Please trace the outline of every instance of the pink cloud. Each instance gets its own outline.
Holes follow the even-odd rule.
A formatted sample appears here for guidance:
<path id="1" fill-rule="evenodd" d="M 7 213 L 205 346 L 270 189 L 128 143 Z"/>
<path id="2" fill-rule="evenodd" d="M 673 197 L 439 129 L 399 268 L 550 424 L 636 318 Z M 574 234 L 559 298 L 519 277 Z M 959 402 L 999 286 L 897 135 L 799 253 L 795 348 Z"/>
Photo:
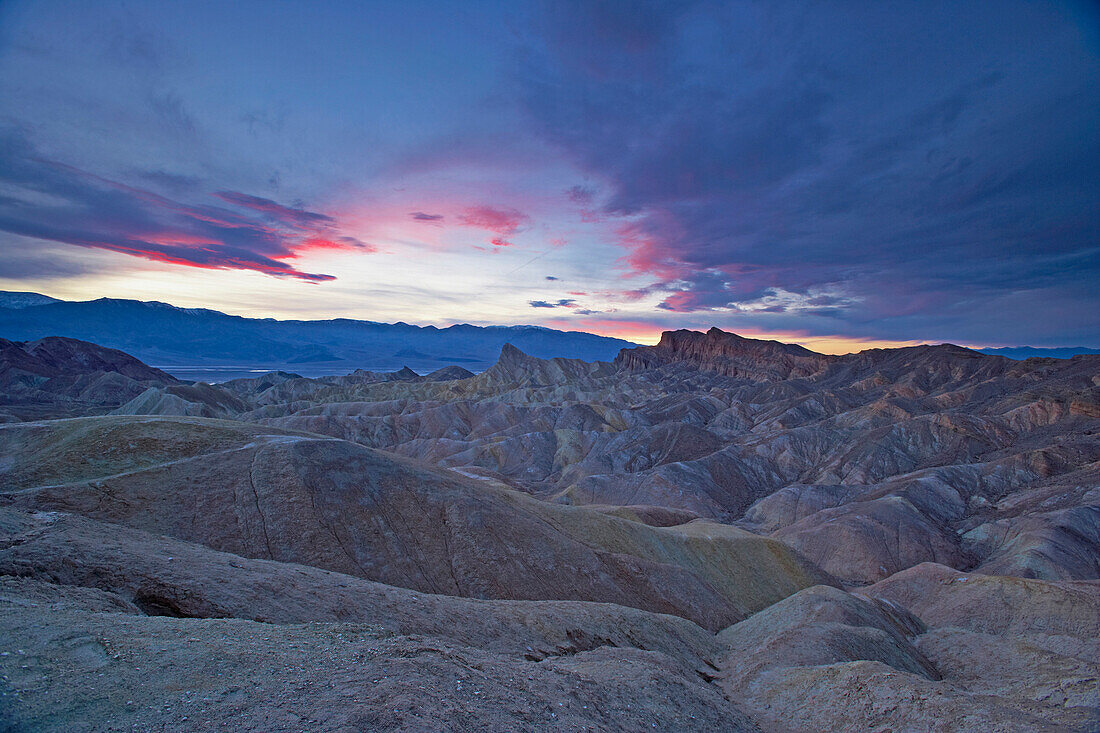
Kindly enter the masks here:
<path id="1" fill-rule="evenodd" d="M 466 226 L 483 229 L 497 235 L 489 241 L 495 246 L 502 247 L 512 246 L 507 239 L 516 233 L 531 220 L 527 215 L 515 209 L 509 208 L 495 208 L 490 206 L 482 205 L 467 208 L 458 218 Z"/>
<path id="2" fill-rule="evenodd" d="M 283 205 L 271 200 L 239 192 L 224 191 L 214 194 L 224 205 L 182 203 L 153 192 L 116 181 L 39 156 L 25 140 L 9 149 L 8 167 L 19 174 L 13 185 L 49 195 L 49 204 L 30 203 L 0 222 L 0 229 L 22 236 L 117 252 L 158 262 L 208 269 L 237 269 L 314 282 L 333 280 L 333 275 L 303 271 L 287 262 L 316 249 L 374 251 L 373 247 L 344 234 L 338 221 L 331 215 Z"/>

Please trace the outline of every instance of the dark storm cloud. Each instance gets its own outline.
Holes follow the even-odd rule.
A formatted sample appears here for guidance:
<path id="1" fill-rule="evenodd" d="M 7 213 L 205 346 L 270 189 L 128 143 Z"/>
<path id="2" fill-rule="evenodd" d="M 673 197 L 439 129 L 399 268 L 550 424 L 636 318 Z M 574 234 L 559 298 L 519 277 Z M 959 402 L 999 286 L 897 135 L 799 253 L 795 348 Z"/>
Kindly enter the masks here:
<path id="1" fill-rule="evenodd" d="M 23 133 L 9 130 L 0 134 L 0 179 L 4 192 L 0 197 L 0 231 L 18 236 L 122 253 L 156 261 L 205 268 L 248 270 L 316 282 L 335 279 L 330 275 L 302 272 L 284 261 L 311 249 L 355 249 L 368 251 L 372 248 L 338 231 L 335 220 L 325 214 L 284 206 L 271 200 L 238 192 L 222 191 L 216 197 L 239 208 L 184 204 L 153 192 L 107 179 L 40 156 Z"/>
<path id="2" fill-rule="evenodd" d="M 754 308 L 806 329 L 815 317 L 841 318 L 858 329 L 897 337 L 895 319 L 914 337 L 935 337 L 946 326 L 978 338 L 983 305 L 1037 293 L 1019 315 L 1036 328 L 1053 316 L 1051 290 L 1065 294 L 1100 280 L 1100 61 L 1094 48 L 1081 41 L 1072 13 L 1057 4 L 940 5 L 660 4 L 596 2 L 565 9 L 558 2 L 538 20 L 519 73 L 521 96 L 535 128 L 593 176 L 606 182 L 603 214 L 622 221 L 617 231 L 630 267 L 655 279 L 648 292 L 665 292 L 662 308 L 676 312 L 733 310 L 775 292 L 803 295 L 806 308 L 773 304 Z M 1100 337 L 1095 294 L 1071 319 L 1078 330 Z M 579 189 L 569 197 L 587 206 L 593 199 Z M 821 299 L 845 294 L 842 304 Z"/>

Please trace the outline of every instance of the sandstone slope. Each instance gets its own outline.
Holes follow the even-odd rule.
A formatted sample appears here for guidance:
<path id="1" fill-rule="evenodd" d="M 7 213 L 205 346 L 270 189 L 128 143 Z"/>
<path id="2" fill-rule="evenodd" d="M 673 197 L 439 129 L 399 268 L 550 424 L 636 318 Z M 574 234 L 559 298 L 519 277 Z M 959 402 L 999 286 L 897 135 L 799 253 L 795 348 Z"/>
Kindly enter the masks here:
<path id="1" fill-rule="evenodd" d="M 26 509 L 66 511 L 168 535 L 239 555 L 304 564 L 427 592 L 483 598 L 567 599 L 609 602 L 684 616 L 710 628 L 720 628 L 827 576 L 778 541 L 707 521 L 660 528 L 584 508 L 548 504 L 494 483 L 435 469 L 352 443 L 233 422 L 193 418 L 105 417 L 0 426 L 0 444 L 15 458 L 4 467 L 2 501 Z"/>

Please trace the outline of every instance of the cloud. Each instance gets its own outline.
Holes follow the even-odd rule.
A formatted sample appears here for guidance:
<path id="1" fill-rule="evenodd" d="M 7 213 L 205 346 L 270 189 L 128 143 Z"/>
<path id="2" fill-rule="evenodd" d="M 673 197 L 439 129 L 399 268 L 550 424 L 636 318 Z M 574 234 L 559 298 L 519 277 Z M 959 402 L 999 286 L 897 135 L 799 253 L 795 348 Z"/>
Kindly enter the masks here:
<path id="1" fill-rule="evenodd" d="M 434 223 L 438 223 L 443 221 L 445 217 L 441 214 L 431 214 L 419 211 L 409 213 L 410 218 L 416 221 Z"/>
<path id="2" fill-rule="evenodd" d="M 221 191 L 214 195 L 228 202 L 263 213 L 270 219 L 276 221 L 285 226 L 306 230 L 336 224 L 335 219 L 325 214 L 284 206 L 272 200 L 238 192 L 230 191 Z"/>
<path id="3" fill-rule="evenodd" d="M 992 7 L 945 5 L 933 10 L 899 7 L 876 13 L 837 6 L 752 2 L 725 5 L 584 3 L 552 7 L 536 21 L 515 80 L 534 129 L 600 183 L 604 231 L 623 248 L 627 273 L 651 277 L 651 284 L 621 294 L 628 301 L 660 294 L 662 310 L 679 314 L 719 311 L 785 320 L 785 326 L 836 333 L 838 318 L 854 331 L 880 336 L 973 338 L 1001 321 L 976 318 L 978 301 L 990 310 L 1040 289 L 1070 293 L 1100 280 L 1100 136 L 1100 107 L 1088 90 L 1100 83 L 1100 58 L 1080 41 L 1059 8 L 1023 3 Z M 1044 333 L 1056 319 L 1054 300 L 1025 296 L 1036 308 L 1001 334 Z M 1100 336 L 1095 294 L 1072 316 L 1073 328 Z M 583 208 L 595 207 L 594 192 L 578 185 L 565 195 Z M 1049 64 L 1025 64 L 1016 38 L 1029 38 L 1028 54 L 1057 60 Z M 935 53 L 927 53 L 927 38 L 935 38 Z"/>
<path id="4" fill-rule="evenodd" d="M 529 301 L 529 305 L 534 308 L 543 308 L 547 309 L 560 308 L 576 308 L 577 306 L 575 299 L 561 299 L 555 302 L 542 301 L 542 300 Z"/>
<path id="5" fill-rule="evenodd" d="M 566 190 L 566 194 L 570 201 L 576 204 L 587 207 L 591 205 L 595 197 L 596 191 L 592 188 L 580 185 L 576 185 Z"/>
<path id="6" fill-rule="evenodd" d="M 168 94 L 155 94 L 150 97 L 149 104 L 156 118 L 161 126 L 179 135 L 191 136 L 197 132 L 197 124 L 180 97 L 170 93 Z"/>
<path id="7" fill-rule="evenodd" d="M 0 179 L 5 193 L 0 197 L 0 231 L 24 237 L 122 253 L 154 261 L 202 268 L 250 270 L 276 276 L 317 282 L 336 279 L 330 274 L 304 272 L 288 262 L 313 249 L 373 251 L 373 247 L 341 232 L 335 218 L 322 213 L 286 206 L 265 198 L 234 191 L 220 191 L 214 196 L 229 205 L 187 204 L 40 156 L 23 134 L 9 130 L 0 135 Z"/>
<path id="8" fill-rule="evenodd" d="M 149 182 L 162 189 L 166 189 L 177 194 L 194 192 L 200 187 L 202 182 L 198 177 L 179 174 L 159 169 L 153 170 L 139 170 L 131 173 L 136 177 Z"/>
<path id="9" fill-rule="evenodd" d="M 0 238 L 0 278 L 14 281 L 65 278 L 103 272 L 109 268 L 117 269 L 117 263 L 106 261 L 108 256 L 90 249 L 75 253 L 68 245 L 8 235 Z"/>
<path id="10" fill-rule="evenodd" d="M 561 278 L 554 276 L 547 275 L 549 276 L 545 276 L 545 279 L 549 281 L 557 281 Z"/>
<path id="11" fill-rule="evenodd" d="M 490 240 L 491 245 L 501 247 L 512 246 L 508 238 L 521 230 L 530 220 L 526 214 L 511 208 L 499 208 L 484 205 L 467 208 L 460 216 L 460 221 L 467 226 L 479 228 L 498 235 Z"/>

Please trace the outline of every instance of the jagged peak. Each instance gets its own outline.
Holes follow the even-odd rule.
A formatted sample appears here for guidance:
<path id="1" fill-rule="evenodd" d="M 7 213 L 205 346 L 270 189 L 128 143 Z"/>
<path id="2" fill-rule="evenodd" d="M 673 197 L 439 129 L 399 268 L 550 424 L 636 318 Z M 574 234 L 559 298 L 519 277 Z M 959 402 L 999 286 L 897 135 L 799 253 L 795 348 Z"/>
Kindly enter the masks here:
<path id="1" fill-rule="evenodd" d="M 556 358 L 544 359 L 527 354 L 510 343 L 506 343 L 502 348 L 500 357 L 496 363 L 482 374 L 483 378 L 522 386 L 561 384 L 580 379 L 585 379 L 610 373 L 607 362 L 587 362 L 577 359 Z"/>
<path id="2" fill-rule="evenodd" d="M 516 363 L 530 360 L 530 356 L 509 342 L 507 342 L 502 347 L 498 363 Z"/>
<path id="3" fill-rule="evenodd" d="M 495 376 L 511 379 L 530 377 L 534 373 L 544 369 L 547 363 L 543 360 L 530 355 L 510 343 L 504 343 L 498 361 L 487 371 Z"/>

